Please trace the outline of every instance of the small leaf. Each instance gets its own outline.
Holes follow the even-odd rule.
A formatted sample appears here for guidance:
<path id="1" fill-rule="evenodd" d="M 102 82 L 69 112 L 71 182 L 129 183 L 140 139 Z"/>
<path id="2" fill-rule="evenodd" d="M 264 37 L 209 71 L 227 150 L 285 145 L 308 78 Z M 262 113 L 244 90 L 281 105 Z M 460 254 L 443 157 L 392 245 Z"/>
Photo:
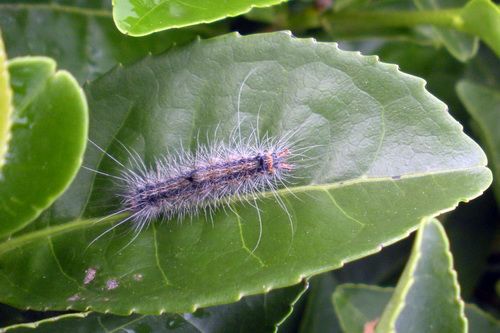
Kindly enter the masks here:
<path id="1" fill-rule="evenodd" d="M 293 38 L 285 32 L 242 37 L 232 34 L 174 49 L 158 57 L 149 57 L 130 67 L 120 67 L 88 85 L 86 89 L 91 111 L 90 138 L 110 154 L 125 162 L 128 156 L 122 145 L 132 147 L 148 163 L 179 150 L 192 150 L 205 145 L 207 136 L 227 140 L 242 116 L 241 131 L 244 136 L 258 126 L 261 134 L 276 137 L 298 128 L 302 146 L 313 148 L 308 156 L 319 163 L 296 168 L 297 183 L 276 193 L 284 202 L 284 209 L 270 192 L 258 195 L 260 214 L 249 204 L 235 201 L 230 210 L 219 209 L 209 218 L 203 214 L 185 221 L 155 221 L 129 246 L 122 250 L 134 234 L 122 235 L 131 227 L 126 225 L 90 244 L 119 218 L 100 220 L 120 208 L 104 206 L 117 198 L 112 179 L 83 170 L 72 188 L 43 217 L 52 225 L 39 231 L 23 233 L 0 245 L 0 285 L 9 285 L 7 290 L 0 289 L 0 301 L 19 307 L 108 311 L 117 314 L 128 314 L 132 310 L 146 314 L 193 311 L 197 308 L 232 302 L 245 295 L 262 293 L 272 289 L 296 284 L 304 278 L 340 267 L 343 263 L 377 252 L 382 245 L 393 243 L 415 230 L 423 219 L 453 208 L 461 200 L 467 200 L 480 194 L 492 182 L 484 154 L 449 115 L 444 105 L 424 89 L 424 81 L 398 71 L 397 66 L 380 63 L 377 58 L 339 50 L 335 44 Z M 86 166 L 115 175 L 121 168 L 93 146 L 86 155 Z M 85 285 L 86 270 L 96 269 L 94 282 Z M 144 275 L 144 283 L 135 282 L 134 274 Z M 108 282 L 122 287 L 106 289 Z M 257 248 L 261 222 L 262 236 Z M 32 274 L 24 273 L 27 266 Z"/>
<path id="2" fill-rule="evenodd" d="M 383 314 L 377 327 L 377 332 L 457 332 L 467 332 L 467 321 L 464 314 L 464 305 L 460 297 L 460 293 L 455 271 L 453 270 L 452 259 L 447 238 L 443 228 L 437 220 L 433 219 L 422 224 L 417 234 L 412 254 L 393 295 Z"/>
<path id="3" fill-rule="evenodd" d="M 14 94 L 14 108 L 12 134 L 6 163 L 0 173 L 0 235 L 11 233 L 21 228 L 34 219 L 58 197 L 67 188 L 79 169 L 85 148 L 87 128 L 87 109 L 85 97 L 77 83 L 69 73 L 63 71 L 55 72 L 55 62 L 48 58 L 28 57 L 14 59 L 9 64 L 11 84 Z"/>
<path id="4" fill-rule="evenodd" d="M 82 332 L 104 333 L 117 331 L 132 332 L 150 332 L 195 333 L 202 332 L 207 333 L 230 332 L 250 333 L 257 332 L 275 332 L 280 324 L 288 317 L 297 301 L 307 289 L 307 282 L 298 285 L 272 291 L 268 294 L 246 297 L 238 302 L 233 304 L 201 309 L 192 314 L 164 314 L 157 316 L 132 315 L 124 317 L 107 314 L 100 314 L 87 312 L 61 315 L 30 323 L 17 324 L 0 329 L 0 333 L 7 332 L 15 333 L 30 332 L 35 328 L 37 333 L 50 332 L 73 332 L 76 326 Z"/>
<path id="5" fill-rule="evenodd" d="M 310 281 L 310 286 L 307 296 L 305 309 L 302 315 L 301 323 L 299 333 L 336 333 L 340 330 L 338 321 L 336 317 L 332 315 L 333 311 L 333 306 L 331 302 L 330 295 L 334 292 L 337 282 L 330 271 L 314 277 Z"/>
<path id="6" fill-rule="evenodd" d="M 494 188 L 498 203 L 500 204 L 500 111 L 500 90 L 477 84 L 471 81 L 463 80 L 456 85 L 457 93 L 467 110 L 478 125 L 479 135 L 483 141 L 490 158 L 490 164 L 494 174 Z"/>
<path id="7" fill-rule="evenodd" d="M 253 7 L 266 7 L 277 4 L 286 0 L 234 0 L 222 2 L 218 0 L 194 0 L 174 1 L 166 0 L 152 1 L 130 0 L 113 0 L 113 17 L 116 25 L 121 32 L 133 36 L 144 36 L 159 31 L 174 28 L 184 27 L 196 24 L 203 23 L 213 22 L 229 16 L 235 16 L 246 13 Z"/>
<path id="8" fill-rule="evenodd" d="M 443 43 L 447 50 L 460 61 L 464 62 L 474 57 L 477 52 L 479 44 L 479 41 L 477 37 L 453 29 L 447 28 L 432 27 L 432 33 L 436 36 L 439 41 Z M 447 8 L 450 4 L 449 1 L 443 0 L 414 0 L 414 2 L 419 9 L 424 10 L 438 10 Z M 453 6 L 461 6 L 468 1 L 453 1 Z"/>
<path id="9" fill-rule="evenodd" d="M 12 115 L 12 91 L 9 82 L 9 75 L 7 67 L 7 57 L 5 51 L 1 33 L 0 34 L 0 176 L 1 174 L 1 170 L 5 162 L 9 142 L 11 134 L 11 129 L 12 123 L 11 119 Z"/>
<path id="10" fill-rule="evenodd" d="M 500 7 L 496 4 L 489 0 L 470 0 L 462 10 L 460 15 L 462 20 L 460 27 L 465 31 L 478 36 L 495 52 L 497 56 L 500 56 Z"/>
<path id="11" fill-rule="evenodd" d="M 375 286 L 356 284 L 346 284 L 338 286 L 333 295 L 333 300 L 336 312 L 344 325 L 343 332 L 348 333 L 363 333 L 363 327 L 366 322 L 379 318 L 394 292 L 394 288 L 383 288 Z M 465 312 L 469 325 L 468 333 L 500 333 L 500 322 L 478 308 L 474 305 L 468 304 L 465 307 Z M 358 317 L 361 321 L 351 320 Z"/>
<path id="12" fill-rule="evenodd" d="M 343 332 L 356 333 L 363 333 L 366 324 L 380 319 L 384 308 L 389 302 L 393 293 L 394 289 L 360 284 L 344 284 L 337 287 L 332 296 L 332 300 L 337 314 L 340 320 Z"/>

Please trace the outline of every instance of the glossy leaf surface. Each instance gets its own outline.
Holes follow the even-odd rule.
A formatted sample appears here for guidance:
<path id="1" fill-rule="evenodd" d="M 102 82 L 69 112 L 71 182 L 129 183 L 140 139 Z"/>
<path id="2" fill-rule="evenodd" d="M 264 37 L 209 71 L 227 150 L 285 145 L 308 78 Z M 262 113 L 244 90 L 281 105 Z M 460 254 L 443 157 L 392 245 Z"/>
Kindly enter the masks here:
<path id="1" fill-rule="evenodd" d="M 134 36 L 141 36 L 167 29 L 189 26 L 194 24 L 212 22 L 226 17 L 239 15 L 247 12 L 253 7 L 266 7 L 285 1 L 283 0 L 235 0 L 222 2 L 217 0 L 189 0 L 177 1 L 165 0 L 153 1 L 149 0 L 145 1 L 139 0 L 113 0 L 113 15 L 116 25 L 121 32 Z"/>
<path id="2" fill-rule="evenodd" d="M 56 70 L 56 63 L 50 58 L 29 57 L 13 59 L 9 64 L 9 68 L 14 105 L 13 124 L 6 162 L 1 171 L 0 178 L 0 235 L 5 235 L 21 228 L 34 219 L 58 197 L 70 184 L 80 167 L 86 143 L 88 122 L 87 107 L 85 97 L 78 84 L 68 72 Z"/>
<path id="3" fill-rule="evenodd" d="M 192 150 L 204 144 L 206 136 L 227 140 L 240 119 L 242 136 L 247 136 L 258 125 L 260 134 L 278 137 L 290 130 L 296 130 L 302 146 L 311 147 L 302 166 L 296 168 L 297 184 L 278 192 L 286 209 L 282 208 L 271 193 L 263 193 L 257 202 L 260 212 L 246 202 L 233 202 L 231 209 L 218 209 L 210 219 L 203 215 L 190 220 L 153 223 L 124 249 L 134 236 L 125 224 L 88 245 L 111 225 L 112 219 L 94 222 L 120 208 L 101 206 L 116 201 L 112 179 L 82 171 L 75 184 L 44 218 L 51 226 L 39 231 L 26 233 L 0 245 L 0 284 L 10 286 L 0 292 L 0 300 L 21 307 L 63 309 L 92 309 L 120 314 L 193 311 L 197 308 L 236 301 L 243 296 L 298 283 L 302 278 L 340 267 L 343 263 L 378 251 L 381 245 L 395 242 L 417 228 L 422 219 L 452 208 L 459 202 L 479 195 L 491 181 L 484 154 L 449 115 L 444 104 L 425 91 L 423 80 L 399 72 L 396 66 L 380 63 L 376 58 L 339 50 L 336 45 L 293 38 L 284 32 L 243 37 L 234 34 L 195 43 L 111 72 L 86 88 L 91 111 L 90 134 L 92 140 L 125 164 L 128 157 L 122 145 L 135 149 L 146 163 L 179 149 Z M 116 175 L 120 167 L 94 147 L 89 147 L 84 165 Z M 96 270 L 92 281 L 86 283 L 89 269 Z M 262 223 L 262 236 L 259 244 L 259 216 Z"/>
<path id="4" fill-rule="evenodd" d="M 247 296 L 235 304 L 200 309 L 192 314 L 163 314 L 159 316 L 133 315 L 125 317 L 107 314 L 100 314 L 87 312 L 61 315 L 35 322 L 13 325 L 0 330 L 0 332 L 7 332 L 16 333 L 37 331 L 37 333 L 50 332 L 74 332 L 76 326 L 81 331 L 97 333 L 104 333 L 120 330 L 130 332 L 180 333 L 196 333 L 200 332 L 215 333 L 226 331 L 231 332 L 272 332 L 277 330 L 280 323 L 288 317 L 297 301 L 307 289 L 307 281 L 295 286 L 276 290 L 263 295 Z"/>
<path id="5" fill-rule="evenodd" d="M 467 323 L 464 313 L 464 304 L 460 297 L 460 292 L 455 271 L 452 264 L 452 258 L 447 238 L 443 228 L 437 219 L 433 219 L 422 224 L 417 234 L 411 256 L 394 292 L 377 326 L 377 332 L 467 332 Z"/>

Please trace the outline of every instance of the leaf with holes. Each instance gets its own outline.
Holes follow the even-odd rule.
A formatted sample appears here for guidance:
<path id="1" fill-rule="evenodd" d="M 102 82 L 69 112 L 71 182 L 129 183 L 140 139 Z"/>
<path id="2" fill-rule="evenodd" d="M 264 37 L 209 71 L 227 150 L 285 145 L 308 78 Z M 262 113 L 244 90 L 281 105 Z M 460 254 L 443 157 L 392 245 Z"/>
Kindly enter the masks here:
<path id="1" fill-rule="evenodd" d="M 423 219 L 451 209 L 461 200 L 468 200 L 480 194 L 491 183 L 491 173 L 485 166 L 486 156 L 446 111 L 446 106 L 426 91 L 423 80 L 397 71 L 397 66 L 382 63 L 376 58 L 339 50 L 335 44 L 294 38 L 284 32 L 243 37 L 233 34 L 194 43 L 125 68 L 120 67 L 85 87 L 91 111 L 89 137 L 109 154 L 126 164 L 128 156 L 123 146 L 133 148 L 147 164 L 179 149 L 190 150 L 205 144 L 207 136 L 228 139 L 240 118 L 243 137 L 258 126 L 260 135 L 274 137 L 295 129 L 301 145 L 311 148 L 303 165 L 295 170 L 296 183 L 276 193 L 283 205 L 270 193 L 262 193 L 257 200 L 259 211 L 244 202 L 233 201 L 229 209 L 218 209 L 210 218 L 204 215 L 182 221 L 154 222 L 128 246 L 122 249 L 134 236 L 129 225 L 123 225 L 88 245 L 122 216 L 101 220 L 120 206 L 103 206 L 117 201 L 112 178 L 82 170 L 74 185 L 43 218 L 50 224 L 47 228 L 24 233 L 0 245 L 0 285 L 9 287 L 0 290 L 0 301 L 19 307 L 108 311 L 115 314 L 177 312 L 193 311 L 197 308 L 232 302 L 244 296 L 298 283 L 302 278 L 340 267 L 343 263 L 377 252 L 382 245 L 396 242 L 415 230 Z M 88 147 L 85 166 L 116 176 L 121 167 L 94 147 Z"/>

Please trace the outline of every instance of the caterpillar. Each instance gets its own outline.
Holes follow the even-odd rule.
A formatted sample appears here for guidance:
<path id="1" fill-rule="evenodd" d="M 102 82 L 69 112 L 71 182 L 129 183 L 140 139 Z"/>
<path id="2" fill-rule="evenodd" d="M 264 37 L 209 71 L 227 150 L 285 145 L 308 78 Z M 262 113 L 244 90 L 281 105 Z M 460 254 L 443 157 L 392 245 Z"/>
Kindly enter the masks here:
<path id="1" fill-rule="evenodd" d="M 92 241 L 89 246 L 105 234 L 122 224 L 131 221 L 136 233 L 130 244 L 151 221 L 159 220 L 183 219 L 189 216 L 196 216 L 202 213 L 211 218 L 213 212 L 222 206 L 231 208 L 231 201 L 245 201 L 256 208 L 259 222 L 259 237 L 255 249 L 260 241 L 262 230 L 262 223 L 256 199 L 260 193 L 269 192 L 275 197 L 278 204 L 287 213 L 293 235 L 293 222 L 284 202 L 277 193 L 278 188 L 288 189 L 298 165 L 298 160 L 308 159 L 305 153 L 315 146 L 299 148 L 298 144 L 301 140 L 296 138 L 305 122 L 294 130 L 279 136 L 260 135 L 258 128 L 260 108 L 257 114 L 257 126 L 246 136 L 242 134 L 239 106 L 242 88 L 252 71 L 243 80 L 238 94 L 237 125 L 231 132 L 228 140 L 221 140 L 217 134 L 218 126 L 214 132 L 214 138 L 211 143 L 199 144 L 193 152 L 180 149 L 171 154 L 159 157 L 150 165 L 146 165 L 139 155 L 122 144 L 122 148 L 129 154 L 128 167 L 89 139 L 93 145 L 118 165 L 121 170 L 116 176 L 88 168 L 87 169 L 117 179 L 117 195 L 120 199 L 120 208 L 110 216 L 126 212 L 130 215 L 105 231 Z"/>
<path id="2" fill-rule="evenodd" d="M 234 201 L 247 201 L 256 208 L 260 218 L 260 214 L 255 195 L 266 191 L 275 194 L 279 187 L 287 188 L 296 166 L 297 157 L 303 157 L 304 148 L 296 148 L 290 140 L 297 130 L 279 138 L 265 136 L 262 140 L 254 130 L 246 140 L 233 138 L 227 143 L 220 141 L 211 144 L 201 145 L 192 153 L 181 150 L 169 155 L 156 159 L 151 166 L 147 166 L 139 156 L 124 146 L 130 157 L 129 168 L 109 154 L 92 141 L 88 140 L 120 166 L 121 172 L 116 176 L 105 174 L 117 180 L 117 195 L 120 199 L 121 209 L 113 214 L 128 212 L 128 216 L 93 240 L 91 244 L 118 225 L 132 221 L 137 236 L 150 222 L 158 219 L 169 220 L 176 218 L 181 220 L 188 216 L 195 216 L 203 213 L 209 215 L 222 205 L 229 206 Z M 279 196 L 275 195 L 277 201 L 290 217 L 285 205 Z"/>

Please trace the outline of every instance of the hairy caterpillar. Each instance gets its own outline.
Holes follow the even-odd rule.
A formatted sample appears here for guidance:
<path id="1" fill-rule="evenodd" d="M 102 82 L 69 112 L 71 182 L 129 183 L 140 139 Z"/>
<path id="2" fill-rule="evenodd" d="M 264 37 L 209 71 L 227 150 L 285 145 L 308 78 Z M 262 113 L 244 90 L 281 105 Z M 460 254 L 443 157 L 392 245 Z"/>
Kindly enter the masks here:
<path id="1" fill-rule="evenodd" d="M 152 221 L 159 219 L 170 220 L 176 218 L 181 220 L 187 216 L 195 216 L 202 213 L 211 218 L 214 210 L 222 206 L 231 208 L 230 203 L 234 201 L 245 201 L 256 208 L 260 226 L 259 240 L 255 246 L 257 248 L 262 230 L 262 224 L 256 198 L 261 192 L 269 192 L 273 194 L 277 202 L 289 217 L 291 229 L 293 235 L 293 223 L 286 207 L 276 190 L 287 187 L 294 175 L 299 160 L 310 159 L 304 154 L 313 147 L 297 147 L 300 140 L 295 137 L 301 131 L 302 125 L 279 136 L 259 135 L 259 117 L 257 113 L 257 126 L 247 135 L 242 135 L 239 107 L 242 88 L 251 73 L 242 82 L 238 95 L 237 125 L 226 140 L 219 138 L 215 127 L 213 141 L 205 144 L 198 143 L 195 151 L 187 151 L 182 148 L 173 153 L 157 157 L 150 165 L 146 165 L 138 154 L 122 145 L 123 149 L 127 151 L 130 160 L 127 167 L 96 144 L 92 143 L 122 169 L 117 176 L 93 170 L 116 179 L 121 208 L 111 215 L 126 212 L 130 214 L 93 240 L 90 244 L 118 226 L 130 221 L 137 233 L 130 243 Z"/>
<path id="2" fill-rule="evenodd" d="M 158 219 L 169 220 L 175 218 L 182 219 L 187 216 L 193 216 L 204 213 L 210 216 L 213 211 L 222 205 L 229 206 L 232 201 L 247 201 L 257 209 L 256 194 L 266 191 L 273 193 L 280 206 L 289 214 L 280 197 L 276 195 L 276 190 L 281 187 L 286 188 L 292 177 L 298 157 L 302 159 L 304 151 L 310 148 L 296 148 L 290 139 L 296 131 L 279 138 L 259 137 L 255 130 L 250 137 L 240 141 L 234 138 L 227 143 L 220 141 L 204 146 L 199 146 L 194 153 L 182 151 L 157 159 L 152 166 L 147 166 L 137 154 L 129 151 L 131 167 L 127 167 L 96 145 L 106 155 L 120 165 L 121 171 L 118 176 L 107 175 L 116 179 L 122 208 L 113 214 L 127 212 L 131 214 L 96 238 L 92 243 L 115 227 L 128 221 L 132 221 L 137 234 L 152 221 Z"/>

